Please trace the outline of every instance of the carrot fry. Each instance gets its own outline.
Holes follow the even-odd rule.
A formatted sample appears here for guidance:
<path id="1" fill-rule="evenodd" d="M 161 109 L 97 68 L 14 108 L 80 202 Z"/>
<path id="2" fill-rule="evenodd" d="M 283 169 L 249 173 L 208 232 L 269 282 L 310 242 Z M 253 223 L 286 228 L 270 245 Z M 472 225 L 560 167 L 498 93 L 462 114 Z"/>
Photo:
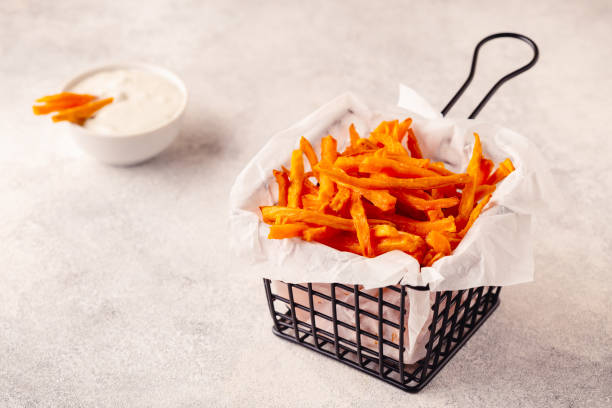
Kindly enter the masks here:
<path id="1" fill-rule="evenodd" d="M 301 196 L 302 204 L 302 208 L 310 210 L 318 210 L 320 206 L 320 203 L 318 198 L 318 194 L 308 193 L 310 194 L 305 194 Z"/>
<path id="2" fill-rule="evenodd" d="M 394 191 L 393 193 L 400 202 L 413 208 L 421 211 L 438 210 L 444 208 L 449 208 L 459 204 L 459 199 L 455 197 L 432 199 L 424 199 L 414 195 L 409 192 L 401 191 Z"/>
<path id="3" fill-rule="evenodd" d="M 314 167 L 318 162 L 318 160 L 313 148 L 309 141 L 302 136 L 300 140 L 300 149 L 306 156 L 310 164 L 311 168 L 315 168 Z"/>
<path id="4" fill-rule="evenodd" d="M 330 165 L 335 162 L 337 155 L 337 142 L 330 134 L 322 139 L 321 144 L 321 160 L 320 164 Z M 334 195 L 335 187 L 331 177 L 324 175 L 320 175 L 319 199 L 321 203 L 321 207 L 324 208 L 328 205 Z M 318 165 L 314 166 L 313 171 L 318 171 Z"/>
<path id="5" fill-rule="evenodd" d="M 375 190 L 365 189 L 346 184 L 339 182 L 338 185 L 349 189 L 353 192 L 359 193 L 362 196 L 371 202 L 377 207 L 384 211 L 388 211 L 392 210 L 395 206 L 397 199 L 386 190 Z"/>
<path id="6" fill-rule="evenodd" d="M 302 231 L 302 236 L 305 240 L 310 242 L 313 241 L 320 241 L 332 238 L 332 237 L 338 233 L 338 230 L 325 226 L 320 227 L 310 227 Z"/>
<path id="7" fill-rule="evenodd" d="M 377 219 L 389 221 L 396 226 L 399 230 L 422 236 L 426 236 L 430 231 L 434 230 L 438 231 L 455 232 L 456 228 L 454 217 L 450 216 L 436 221 L 419 221 L 414 219 L 391 213 L 384 213 L 372 205 L 365 205 L 367 213 Z"/>
<path id="8" fill-rule="evenodd" d="M 491 175 L 487 179 L 484 184 L 496 184 L 501 181 L 511 173 L 515 170 L 514 166 L 509 158 L 507 158 L 502 162 L 500 163 L 496 171 Z"/>
<path id="9" fill-rule="evenodd" d="M 474 133 L 475 141 L 472 154 L 467 168 L 467 172 L 471 179 L 466 185 L 462 192 L 461 201 L 459 205 L 457 220 L 456 221 L 459 228 L 462 228 L 466 223 L 473 208 L 474 204 L 475 191 L 477 186 L 476 181 L 479 177 L 480 164 L 482 157 L 482 149 L 478 133 Z"/>
<path id="10" fill-rule="evenodd" d="M 305 177 L 303 183 L 303 192 L 309 194 L 316 194 L 318 197 L 318 187 L 313 184 L 307 177 L 308 172 L 307 174 L 306 172 L 304 176 Z"/>
<path id="11" fill-rule="evenodd" d="M 397 141 L 401 143 L 412 123 L 412 119 L 410 118 L 406 118 L 403 122 L 399 124 L 398 128 Z"/>
<path id="12" fill-rule="evenodd" d="M 436 252 L 441 253 L 445 255 L 449 255 L 451 251 L 450 243 L 447 237 L 440 232 L 433 230 L 428 233 L 426 237 L 426 241 L 429 246 Z"/>
<path id="13" fill-rule="evenodd" d="M 399 250 L 413 254 L 425 246 L 424 240 L 420 236 L 411 234 L 404 232 L 399 232 L 398 236 L 383 238 L 378 240 L 375 245 L 376 251 L 377 254 L 388 252 L 394 250 Z"/>
<path id="14" fill-rule="evenodd" d="M 359 171 L 363 173 L 378 173 L 384 170 L 390 170 L 393 175 L 407 177 L 435 177 L 439 175 L 436 172 L 417 166 L 396 161 L 388 158 L 370 157 L 366 157 L 359 165 Z"/>
<path id="15" fill-rule="evenodd" d="M 476 181 L 476 185 L 479 186 L 483 184 L 484 184 L 484 182 L 489 176 L 494 167 L 494 163 L 490 160 L 483 157 L 480 162 L 480 170 L 478 174 L 478 178 Z"/>
<path id="16" fill-rule="evenodd" d="M 355 129 L 354 124 L 351 123 L 350 127 L 349 125 L 350 144 L 352 147 L 356 147 L 357 145 L 357 143 L 361 137 L 360 136 Z"/>
<path id="17" fill-rule="evenodd" d="M 279 194 L 278 195 L 278 206 L 287 206 L 287 190 L 289 182 L 289 179 L 286 173 L 277 170 L 273 170 L 273 174 L 275 178 L 278 185 Z"/>
<path id="18" fill-rule="evenodd" d="M 496 190 L 496 186 L 494 185 L 479 185 L 476 189 L 475 198 L 475 202 L 476 202 L 480 201 L 483 197 L 489 194 L 491 194 Z"/>
<path id="19" fill-rule="evenodd" d="M 341 211 L 344 206 L 349 199 L 352 192 L 347 188 L 343 186 L 339 186 L 337 191 L 332 200 L 329 206 L 331 210 L 337 212 Z"/>
<path id="20" fill-rule="evenodd" d="M 450 197 L 446 198 L 442 189 L 437 188 L 432 190 L 431 197 L 435 200 L 442 200 L 440 199 L 453 200 L 459 203 L 459 198 L 455 197 Z M 441 208 L 436 208 L 438 209 L 433 209 L 427 210 L 427 214 L 430 221 L 433 221 L 444 218 L 444 214 Z M 451 202 L 446 202 L 449 203 Z M 446 207 L 449 208 L 451 207 Z"/>
<path id="21" fill-rule="evenodd" d="M 399 236 L 399 231 L 394 227 L 390 225 L 386 225 L 382 224 L 380 225 L 376 225 L 371 227 L 371 234 L 375 237 L 382 238 Z"/>
<path id="22" fill-rule="evenodd" d="M 298 149 L 293 151 L 291 159 L 291 166 L 289 180 L 290 178 L 290 185 L 288 191 L 288 207 L 296 208 L 300 207 L 300 201 L 303 186 L 304 176 L 304 171 L 302 151 Z"/>
<path id="23" fill-rule="evenodd" d="M 84 94 L 80 94 L 68 92 L 64 92 L 55 94 L 42 97 L 36 100 L 37 103 L 51 103 L 59 101 L 72 100 L 87 100 L 87 102 L 95 99 L 96 97 L 92 95 Z"/>
<path id="24" fill-rule="evenodd" d="M 351 194 L 351 202 L 350 213 L 353 220 L 356 233 L 363 255 L 367 257 L 371 257 L 374 256 L 371 244 L 370 230 L 369 227 L 368 220 L 363 207 L 360 194 L 353 191 Z"/>
<path id="25" fill-rule="evenodd" d="M 430 159 L 415 158 L 405 155 L 396 154 L 390 153 L 385 149 L 380 149 L 373 153 L 375 157 L 381 157 L 388 158 L 410 165 L 425 168 L 431 167 Z M 447 174 L 443 175 L 449 175 L 453 173 L 445 169 Z M 433 171 L 437 171 L 434 168 Z"/>
<path id="26" fill-rule="evenodd" d="M 103 107 L 113 102 L 113 97 L 104 99 L 93 101 L 87 103 L 76 107 L 60 111 L 60 112 L 52 117 L 53 122 L 64 121 L 64 120 L 73 122 L 74 123 L 78 123 L 80 120 L 89 118 L 96 112 Z"/>
<path id="27" fill-rule="evenodd" d="M 76 96 L 62 99 L 58 99 L 51 102 L 47 102 L 43 105 L 35 105 L 32 107 L 34 115 L 42 115 L 47 114 L 52 112 L 56 112 L 82 105 L 91 101 L 96 98 L 91 95 L 82 95 L 72 94 Z"/>
<path id="28" fill-rule="evenodd" d="M 413 128 L 408 128 L 407 131 L 407 142 L 408 148 L 411 154 L 411 157 L 416 158 L 423 158 L 423 156 L 417 139 L 412 129 Z"/>
<path id="29" fill-rule="evenodd" d="M 466 174 L 457 174 L 449 176 L 424 177 L 420 178 L 408 178 L 404 179 L 389 177 L 383 179 L 354 177 L 350 176 L 340 169 L 332 168 L 321 161 L 316 167 L 321 174 L 330 177 L 332 180 L 357 187 L 369 189 L 429 189 L 433 188 L 466 183 L 470 180 L 470 176 Z"/>
<path id="30" fill-rule="evenodd" d="M 277 217 L 285 217 L 288 222 L 293 223 L 302 222 L 310 224 L 317 224 L 321 226 L 326 226 L 345 231 L 355 231 L 353 220 L 323 213 L 316 211 L 294 208 L 275 206 L 263 206 L 259 208 L 266 223 L 274 223 Z M 387 220 L 373 219 L 369 219 L 370 224 L 386 224 L 393 223 Z"/>
<path id="31" fill-rule="evenodd" d="M 492 195 L 489 194 L 483 198 L 474 208 L 470 214 L 468 222 L 465 226 L 458 234 L 462 239 L 474 223 L 484 207 L 489 201 Z"/>
<path id="32" fill-rule="evenodd" d="M 359 170 L 359 166 L 366 158 L 371 156 L 371 154 L 361 154 L 349 156 L 341 156 L 336 159 L 334 163 L 334 166 L 342 169 L 348 172 L 355 171 Z"/>
<path id="33" fill-rule="evenodd" d="M 288 224 L 270 225 L 270 231 L 267 239 L 280 239 L 296 237 L 300 237 L 302 233 L 308 226 L 302 223 L 296 223 L 292 224 Z"/>

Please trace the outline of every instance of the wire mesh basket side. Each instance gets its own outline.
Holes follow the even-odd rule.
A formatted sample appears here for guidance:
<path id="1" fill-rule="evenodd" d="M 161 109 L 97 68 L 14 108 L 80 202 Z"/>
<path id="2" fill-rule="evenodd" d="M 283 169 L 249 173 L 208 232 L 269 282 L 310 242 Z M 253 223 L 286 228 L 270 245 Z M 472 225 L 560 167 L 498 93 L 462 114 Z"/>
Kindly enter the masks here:
<path id="1" fill-rule="evenodd" d="M 347 364 L 405 390 L 413 392 L 420 390 L 464 343 L 498 304 L 500 287 L 484 287 L 461 291 L 431 292 L 431 322 L 425 332 L 423 358 L 411 364 L 406 364 L 407 338 L 406 328 L 409 306 L 406 286 L 392 286 L 364 291 L 359 285 L 327 284 L 290 284 L 264 279 L 264 283 L 275 334 Z"/>

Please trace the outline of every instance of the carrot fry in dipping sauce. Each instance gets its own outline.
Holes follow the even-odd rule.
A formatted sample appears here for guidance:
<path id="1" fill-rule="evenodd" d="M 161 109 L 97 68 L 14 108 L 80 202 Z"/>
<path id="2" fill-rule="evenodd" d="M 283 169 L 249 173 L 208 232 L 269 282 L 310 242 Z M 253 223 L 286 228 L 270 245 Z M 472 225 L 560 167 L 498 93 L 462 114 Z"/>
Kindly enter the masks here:
<path id="1" fill-rule="evenodd" d="M 400 250 L 412 256 L 423 266 L 430 266 L 443 257 L 452 253 L 490 200 L 496 185 L 515 169 L 508 158 L 493 172 L 493 162 L 483 156 L 480 138 L 474 133 L 475 143 L 466 173 L 455 173 L 445 168 L 445 164 L 425 159 L 411 127 L 411 119 L 382 122 L 367 138 L 361 138 L 352 124 L 349 129 L 350 144 L 342 154 L 338 154 L 336 140 L 330 135 L 322 139 L 320 159 L 306 138 L 300 138 L 300 148 L 291 154 L 291 169 L 273 172 L 279 188 L 278 206 L 259 207 L 265 223 L 271 224 L 269 238 L 274 239 L 298 237 L 306 241 L 318 242 L 341 251 L 345 251 L 368 257 L 377 256 L 393 250 Z M 304 172 L 304 155 L 313 171 Z M 407 147 L 401 144 L 404 139 Z"/>
<path id="2" fill-rule="evenodd" d="M 52 117 L 53 122 L 68 121 L 81 124 L 85 120 L 90 117 L 96 112 L 100 109 L 109 104 L 113 102 L 113 97 L 104 99 L 92 101 L 82 105 L 64 110 L 61 111 Z"/>
<path id="3" fill-rule="evenodd" d="M 36 105 L 32 106 L 34 114 L 39 115 L 47 114 L 53 112 L 57 112 L 85 104 L 95 99 L 95 96 L 85 94 L 61 93 L 63 94 L 53 95 L 41 98 L 36 102 L 44 102 L 44 105 Z"/>
<path id="4" fill-rule="evenodd" d="M 304 179 L 304 169 L 302 151 L 298 149 L 293 151 L 291 159 L 291 165 L 289 178 L 290 184 L 288 191 L 288 207 L 297 208 L 300 206 L 300 201 Z"/>
<path id="5" fill-rule="evenodd" d="M 356 233 L 363 256 L 370 257 L 374 256 L 371 244 L 370 230 L 367 218 L 361 200 L 361 195 L 358 193 L 353 191 L 351 194 L 351 202 L 350 213 L 353 220 Z"/>
<path id="6" fill-rule="evenodd" d="M 81 101 L 88 102 L 95 99 L 96 97 L 92 95 L 84 94 L 80 94 L 68 92 L 64 92 L 56 94 L 50 95 L 39 98 L 35 101 L 38 103 L 52 103 L 60 101 L 75 100 Z"/>

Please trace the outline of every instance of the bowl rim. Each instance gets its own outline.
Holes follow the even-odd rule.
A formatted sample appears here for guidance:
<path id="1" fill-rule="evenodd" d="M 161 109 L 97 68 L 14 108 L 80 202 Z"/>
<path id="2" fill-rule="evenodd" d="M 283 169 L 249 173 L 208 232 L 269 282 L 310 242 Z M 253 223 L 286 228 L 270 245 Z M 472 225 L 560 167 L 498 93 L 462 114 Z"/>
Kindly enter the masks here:
<path id="1" fill-rule="evenodd" d="M 125 138 L 141 136 L 155 132 L 169 125 L 178 119 L 184 112 L 186 108 L 188 100 L 188 92 L 184 82 L 178 75 L 166 68 L 158 65 L 140 62 L 117 62 L 97 66 L 81 72 L 65 83 L 62 88 L 62 92 L 67 92 L 72 87 L 87 77 L 91 76 L 100 72 L 122 69 L 139 69 L 155 73 L 168 80 L 178 88 L 183 96 L 181 105 L 170 119 L 155 127 L 144 131 L 128 133 L 99 133 L 73 123 L 68 123 L 74 129 L 93 137 L 116 138 Z"/>

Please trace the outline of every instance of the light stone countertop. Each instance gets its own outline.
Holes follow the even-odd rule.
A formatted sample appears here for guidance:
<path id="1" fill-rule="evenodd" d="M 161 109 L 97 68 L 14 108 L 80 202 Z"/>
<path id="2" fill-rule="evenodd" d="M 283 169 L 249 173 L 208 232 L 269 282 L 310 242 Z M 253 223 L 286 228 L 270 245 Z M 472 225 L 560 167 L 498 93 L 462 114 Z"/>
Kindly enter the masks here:
<path id="1" fill-rule="evenodd" d="M 426 407 L 612 407 L 612 135 L 612 2 L 604 0 L 583 2 L 547 1 L 300 2 L 236 1 L 50 1 L 2 0 L 0 9 L 0 407 L 162 406 L 345 407 L 403 406 Z M 474 45 L 487 34 L 512 30 L 531 36 L 541 48 L 541 59 L 534 69 L 505 85 L 478 117 L 512 128 L 532 138 L 553 164 L 566 200 L 564 214 L 537 218 L 534 227 L 536 282 L 502 289 L 501 306 L 423 392 L 413 396 L 355 370 L 273 336 L 261 279 L 229 253 L 227 223 L 229 189 L 236 175 L 272 134 L 284 129 L 340 93 L 351 90 L 375 108 L 395 104 L 399 82 L 413 87 L 438 107 L 442 107 L 465 78 Z M 183 77 L 191 94 L 182 134 L 164 154 L 132 169 L 107 167 L 82 156 L 63 131 L 46 117 L 34 117 L 29 108 L 36 97 L 54 91 L 79 71 L 112 61 L 141 61 L 165 65 Z M 495 79 L 530 56 L 527 46 L 510 40 L 485 47 L 474 86 L 451 114 L 465 117 Z"/>

